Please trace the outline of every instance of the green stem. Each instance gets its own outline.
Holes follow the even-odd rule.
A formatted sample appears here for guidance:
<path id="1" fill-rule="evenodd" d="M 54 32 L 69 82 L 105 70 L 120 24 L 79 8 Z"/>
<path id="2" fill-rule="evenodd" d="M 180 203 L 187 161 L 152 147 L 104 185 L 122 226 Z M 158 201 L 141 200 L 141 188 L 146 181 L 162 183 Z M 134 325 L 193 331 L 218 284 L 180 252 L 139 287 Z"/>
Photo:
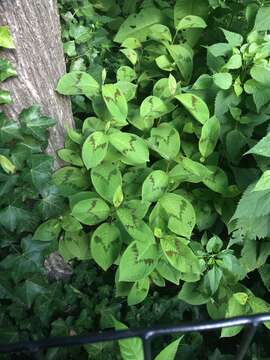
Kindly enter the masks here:
<path id="1" fill-rule="evenodd" d="M 173 38 L 172 43 L 173 45 L 175 41 L 178 34 L 178 30 L 177 29 Z"/>

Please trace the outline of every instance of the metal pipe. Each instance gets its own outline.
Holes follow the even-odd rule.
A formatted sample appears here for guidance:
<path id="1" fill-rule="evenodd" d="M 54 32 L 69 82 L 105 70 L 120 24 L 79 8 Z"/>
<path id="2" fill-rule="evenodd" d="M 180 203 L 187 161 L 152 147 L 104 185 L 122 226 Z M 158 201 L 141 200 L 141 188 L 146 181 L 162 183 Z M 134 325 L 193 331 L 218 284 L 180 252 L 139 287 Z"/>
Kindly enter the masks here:
<path id="1" fill-rule="evenodd" d="M 257 325 L 270 320 L 270 313 L 269 313 L 237 317 L 213 321 L 215 320 L 197 322 L 185 323 L 176 326 L 160 327 L 153 327 L 144 329 L 111 330 L 79 336 L 73 336 L 50 338 L 34 341 L 25 341 L 14 343 L 0 345 L 0 353 L 7 353 L 27 351 L 34 353 L 39 350 L 57 347 L 77 346 L 101 342 L 118 340 L 136 337 L 142 338 L 145 344 L 145 351 L 149 351 L 148 344 L 150 344 L 150 339 L 158 336 L 167 335 L 178 333 L 187 333 L 199 331 L 202 332 L 228 327 L 253 325 L 255 333 Z M 249 345 L 254 335 L 251 331 L 249 334 L 250 338 Z"/>

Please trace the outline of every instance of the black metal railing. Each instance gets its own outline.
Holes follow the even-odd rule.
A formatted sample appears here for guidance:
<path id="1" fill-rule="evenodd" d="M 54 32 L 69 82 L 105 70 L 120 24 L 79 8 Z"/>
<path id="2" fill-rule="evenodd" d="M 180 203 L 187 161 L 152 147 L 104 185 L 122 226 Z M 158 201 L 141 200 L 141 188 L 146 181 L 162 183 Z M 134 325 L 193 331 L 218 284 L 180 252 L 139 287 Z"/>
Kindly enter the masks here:
<path id="1" fill-rule="evenodd" d="M 151 343 L 152 339 L 159 336 L 175 334 L 182 334 L 194 332 L 204 332 L 224 328 L 236 326 L 244 326 L 245 328 L 241 344 L 239 346 L 238 352 L 235 357 L 235 360 L 242 360 L 246 355 L 259 325 L 270 320 L 270 313 L 269 313 L 237 317 L 214 321 L 208 321 L 188 323 L 183 323 L 177 326 L 159 327 L 154 327 L 143 329 L 114 330 L 104 331 L 83 336 L 72 336 L 52 338 L 43 339 L 38 341 L 28 341 L 6 344 L 0 344 L 0 353 L 30 352 L 33 356 L 42 350 L 50 348 L 87 345 L 101 342 L 112 341 L 130 338 L 139 338 L 142 340 L 145 360 L 152 360 L 151 347 Z"/>

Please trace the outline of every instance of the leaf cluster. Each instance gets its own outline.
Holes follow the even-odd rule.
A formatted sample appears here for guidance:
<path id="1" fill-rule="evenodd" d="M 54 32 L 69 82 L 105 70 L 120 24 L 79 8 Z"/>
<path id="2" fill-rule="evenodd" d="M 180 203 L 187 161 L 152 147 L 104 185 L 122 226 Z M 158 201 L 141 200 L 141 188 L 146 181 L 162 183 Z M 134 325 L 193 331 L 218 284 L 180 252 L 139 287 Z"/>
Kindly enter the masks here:
<path id="1" fill-rule="evenodd" d="M 62 228 L 59 250 L 66 259 L 83 259 L 87 243 L 90 249 L 86 253 L 105 271 L 116 268 L 115 276 L 116 296 L 127 297 L 129 306 L 145 301 L 151 289 L 180 285 L 179 298 L 194 306 L 206 304 L 209 315 L 214 318 L 268 311 L 269 304 L 250 289 L 246 277 L 248 273 L 260 268 L 266 283 L 268 247 L 267 171 L 257 186 L 257 193 L 249 196 L 250 187 L 268 167 L 267 150 L 267 136 L 269 116 L 269 30 L 270 7 L 247 1 L 236 2 L 194 1 L 178 0 L 172 4 L 161 1 L 136 1 L 131 5 L 114 3 L 114 21 L 102 24 L 104 29 L 110 28 L 110 53 L 114 56 L 109 67 L 102 55 L 97 59 L 101 76 L 97 76 L 95 64 L 86 63 L 83 69 L 70 66 L 70 71 L 59 80 L 57 92 L 71 96 L 76 110 L 78 103 L 88 105 L 78 111 L 78 129 L 68 131 L 65 148 L 59 151 L 59 157 L 68 164 L 54 174 L 54 182 L 69 201 L 69 222 L 73 228 L 65 229 L 60 220 L 55 219 Z M 101 1 L 97 4 L 85 2 L 90 8 L 109 15 L 112 4 Z M 240 332 L 240 328 L 222 331 L 222 336 L 231 336 Z M 45 222 L 39 230 L 46 237 L 51 225 Z M 78 25 L 86 21 L 82 14 L 71 20 Z M 263 285 L 258 295 L 266 294 Z M 74 39 L 76 50 L 81 48 Z M 266 206 L 260 207 L 262 198 Z M 261 227 L 261 215 L 265 221 Z"/>
<path id="2" fill-rule="evenodd" d="M 13 40 L 10 34 L 10 32 L 8 26 L 0 26 L 0 52 L 2 47 L 2 49 L 14 49 L 15 47 Z M 17 73 L 16 71 L 12 65 L 9 60 L 4 59 L 0 58 L 0 83 L 9 78 L 16 75 Z M 12 101 L 9 91 L 0 88 L 0 105 L 6 104 L 10 104 Z"/>
<path id="3" fill-rule="evenodd" d="M 23 175 L 20 179 L 31 183 L 18 189 L 13 216 L 1 216 L 0 221 L 5 232 L 20 237 L 35 229 L 41 218 L 44 222 L 35 230 L 34 235 L 16 243 L 16 251 L 1 262 L 0 267 L 11 272 L 13 279 L 3 280 L 3 296 L 8 302 L 3 318 L 13 332 L 25 315 L 18 304 L 24 301 L 24 309 L 35 309 L 31 324 L 27 323 L 27 330 L 35 328 L 33 324 L 43 306 L 45 335 L 66 335 L 98 328 L 123 327 L 122 321 L 132 326 L 161 322 L 160 311 L 168 322 L 177 312 L 170 312 L 174 301 L 183 309 L 186 305 L 195 317 L 205 317 L 204 310 L 213 319 L 269 311 L 269 211 L 268 207 L 269 185 L 269 54 L 270 7 L 260 1 L 178 0 L 113 1 L 109 0 L 87 1 L 59 1 L 63 32 L 64 49 L 67 59 L 69 72 L 58 81 L 57 92 L 71 97 L 77 125 L 76 130 L 68 130 L 65 146 L 57 154 L 67 164 L 53 174 L 51 184 L 48 158 L 40 153 L 46 145 L 46 129 L 51 123 L 34 107 L 22 114 L 19 130 L 4 124 L 3 151 L 0 158 L 3 176 Z M 74 274 L 69 284 L 48 284 L 40 274 L 42 254 L 56 247 L 66 261 L 73 262 Z M 201 356 L 201 336 L 190 339 L 184 338 L 179 346 L 177 356 Z M 92 358 L 118 358 L 113 347 L 102 345 L 85 349 Z M 119 342 L 122 358 L 133 358 L 141 352 L 140 342 Z M 34 210 L 31 220 L 39 217 L 31 229 L 20 228 L 32 225 L 16 210 L 30 204 Z M 236 336 L 242 328 L 223 329 L 221 337 Z M 210 350 L 205 357 L 213 359 L 227 359 L 217 349 L 212 355 Z M 262 341 L 251 350 L 263 358 L 264 350 Z M 23 143 L 30 138 L 26 146 L 28 153 L 16 148 L 17 143 Z M 18 286 L 19 295 L 8 294 L 14 283 Z M 74 311 L 65 316 L 62 309 L 68 309 L 68 304 L 72 304 Z M 48 358 L 64 355 L 57 349 Z M 35 166 L 31 158 L 38 153 L 39 157 Z M 3 206 L 10 207 L 6 194 Z M 44 190 L 49 183 L 49 189 L 44 201 Z M 33 277 L 25 282 L 27 272 Z"/>

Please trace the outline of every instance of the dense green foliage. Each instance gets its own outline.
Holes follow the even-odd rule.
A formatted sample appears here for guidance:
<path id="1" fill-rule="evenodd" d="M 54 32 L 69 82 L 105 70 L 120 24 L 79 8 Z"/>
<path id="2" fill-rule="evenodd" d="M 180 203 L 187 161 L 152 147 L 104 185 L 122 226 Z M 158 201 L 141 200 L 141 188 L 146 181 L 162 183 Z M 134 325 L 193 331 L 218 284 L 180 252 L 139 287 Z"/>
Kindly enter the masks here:
<path id="1" fill-rule="evenodd" d="M 15 69 L 14 69 L 9 61 L 5 59 L 0 59 L 0 83 L 5 80 L 17 74 Z M 3 48 L 12 49 L 14 48 L 14 44 L 8 28 L 7 26 L 1 26 L 0 29 L 0 49 Z M 5 90 L 0 88 L 0 105 L 3 104 L 8 104 L 12 102 L 11 97 L 8 91 Z"/>
<path id="2" fill-rule="evenodd" d="M 2 196 L 6 216 L 0 216 L 1 228 L 7 239 L 3 246 L 5 257 L 0 263 L 2 299 L 0 325 L 2 337 L 16 339 L 20 330 L 24 338 L 75 334 L 99 328 L 124 327 L 118 320 L 130 326 L 176 323 L 182 320 L 218 318 L 269 311 L 269 214 L 269 107 L 270 9 L 264 1 L 184 0 L 169 1 L 157 0 L 97 0 L 61 0 L 59 6 L 63 29 L 63 41 L 69 72 L 58 81 L 57 92 L 71 96 L 77 128 L 69 131 L 64 148 L 57 153 L 67 164 L 51 176 L 51 160 L 40 153 L 46 146 L 46 130 L 53 122 L 40 115 L 36 106 L 22 113 L 20 127 L 5 132 L 7 120 L 3 120 L 1 146 L 4 192 L 11 178 L 16 178 L 17 197 Z M 230 359 L 236 349 L 233 343 L 222 339 L 217 350 L 218 334 L 209 339 L 200 335 L 186 336 L 181 340 L 176 357 L 200 359 Z M 70 358 L 120 359 L 115 343 L 83 348 L 48 351 L 47 359 Z M 74 269 L 69 282 L 49 282 L 44 274 L 43 257 L 56 249 Z M 119 344 L 122 359 L 141 359 L 141 346 L 138 340 Z M 264 359 L 268 354 L 263 345 L 268 334 L 264 327 L 250 353 L 250 358 Z M 231 328 L 222 330 L 221 338 L 236 336 L 242 328 Z M 176 337 L 168 352 L 157 360 L 172 358 L 178 343 Z M 156 354 L 173 339 L 164 339 L 154 344 Z M 5 70 L 10 65 L 0 63 L 0 80 L 5 80 Z M 19 150 L 28 138 L 27 152 Z M 6 221 L 11 212 L 15 223 Z M 33 222 L 26 221 L 26 212 Z M 21 223 L 30 227 L 20 229 Z M 43 324 L 37 328 L 37 319 Z"/>
<path id="3" fill-rule="evenodd" d="M 77 17 L 64 32 L 66 53 L 71 57 L 69 73 L 60 79 L 56 91 L 66 95 L 73 95 L 75 111 L 82 112 L 82 107 L 89 108 L 80 129 L 69 132 L 65 148 L 58 153 L 69 165 L 54 173 L 54 182 L 59 188 L 62 195 L 69 198 L 70 209 L 68 222 L 72 227 L 65 230 L 58 249 L 67 260 L 74 257 L 80 258 L 77 247 L 84 253 L 86 243 L 90 242 L 91 257 L 106 272 L 113 264 L 118 267 L 115 279 L 117 296 L 126 296 L 129 306 L 143 301 L 151 288 L 167 286 L 169 282 L 180 286 L 179 298 L 193 305 L 206 304 L 209 315 L 214 318 L 268 311 L 270 305 L 245 286 L 245 279 L 250 272 L 259 269 L 265 283 L 268 266 L 265 262 L 270 254 L 268 222 L 268 137 L 258 142 L 267 133 L 269 116 L 269 54 L 270 44 L 267 32 L 269 28 L 270 8 L 247 2 L 229 7 L 224 4 L 205 1 L 197 2 L 178 0 L 173 8 L 168 2 L 153 1 L 135 2 L 129 9 L 126 2 L 122 6 L 102 2 L 94 7 L 105 12 L 113 7 L 115 19 L 110 21 L 106 16 L 102 25 L 114 32 L 113 38 L 107 33 L 109 40 L 92 51 L 100 54 L 99 63 L 90 62 L 94 57 L 86 47 L 94 33 L 82 21 L 95 21 L 94 9 L 87 1 L 76 13 Z M 104 53 L 110 45 L 115 58 L 107 69 Z M 225 337 L 237 334 L 241 328 L 224 330 L 221 335 Z M 42 233 L 50 232 L 50 224 L 42 224 Z M 241 22 L 242 29 L 234 30 L 234 19 Z M 90 58 L 80 53 L 82 44 Z M 253 184 L 265 170 L 258 184 Z M 237 207 L 243 191 L 244 196 Z M 230 23 L 227 19 L 231 11 Z M 73 54 L 69 51 L 72 44 Z"/>
<path id="4" fill-rule="evenodd" d="M 198 313 L 174 297 L 162 296 L 155 292 L 144 305 L 136 309 L 128 309 L 114 297 L 111 277 L 103 277 L 94 266 L 94 262 L 75 263 L 72 277 L 69 282 L 50 282 L 47 275 L 48 266 L 44 266 L 44 258 L 58 248 L 58 242 L 47 236 L 38 241 L 30 235 L 41 222 L 59 215 L 64 229 L 69 217 L 64 217 L 65 203 L 58 190 L 51 180 L 53 159 L 43 153 L 48 143 L 48 128 L 54 125 L 55 121 L 42 115 L 37 105 L 21 112 L 18 122 L 11 121 L 5 117 L 4 113 L 0 112 L 0 187 L 1 191 L 0 230 L 1 238 L 0 285 L 0 326 L 1 342 L 12 342 L 20 340 L 37 339 L 50 336 L 67 335 L 115 326 L 124 327 L 122 323 L 113 319 L 121 319 L 133 326 L 148 326 L 157 321 L 165 324 L 183 319 L 185 312 L 189 311 L 193 318 L 198 318 Z M 121 359 L 117 344 L 108 344 L 75 349 L 52 349 L 46 353 L 46 359 L 80 356 L 84 358 L 92 358 Z M 157 353 L 165 347 L 157 359 L 174 356 L 181 339 L 177 339 L 167 347 L 165 342 L 159 342 L 155 348 Z M 1 59 L 0 81 L 17 74 L 7 60 Z M 0 27 L 0 45 L 10 48 L 14 48 L 8 29 Z M 137 341 L 119 345 L 124 357 L 129 353 L 135 344 L 139 355 L 141 352 L 141 344 Z M 181 345 L 181 355 L 186 356 L 190 355 L 187 345 L 195 337 L 188 337 Z M 195 335 L 196 343 L 192 347 L 193 352 L 200 352 L 202 345 L 202 338 Z M 2 103 L 10 104 L 12 96 L 4 91 L 6 97 L 2 99 Z M 56 231 L 60 230 L 55 220 L 48 220 Z M 1 355 L 2 359 L 17 358 L 16 355 Z M 20 353 L 19 358 L 29 357 Z M 65 264 L 60 263 L 60 272 Z M 170 308 L 170 317 L 166 312 Z"/>

